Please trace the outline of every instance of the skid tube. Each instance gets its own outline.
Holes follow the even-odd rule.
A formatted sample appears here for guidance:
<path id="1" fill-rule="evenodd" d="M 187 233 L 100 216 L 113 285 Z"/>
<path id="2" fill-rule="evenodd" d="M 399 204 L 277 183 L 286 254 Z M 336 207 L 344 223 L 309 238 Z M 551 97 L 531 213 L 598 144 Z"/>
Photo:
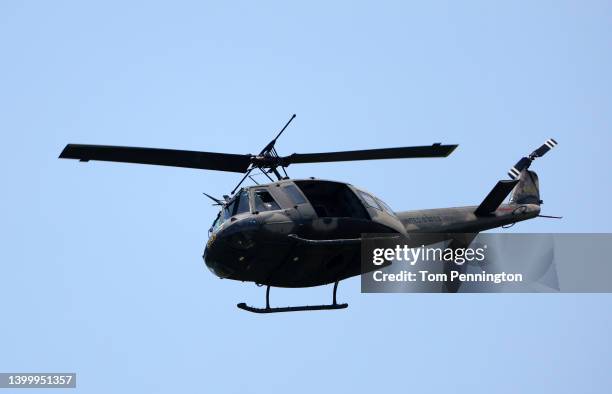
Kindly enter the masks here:
<path id="1" fill-rule="evenodd" d="M 348 307 L 347 303 L 338 304 L 336 300 L 337 287 L 339 282 L 335 282 L 333 290 L 333 304 L 313 305 L 292 306 L 284 307 L 270 307 L 269 297 L 270 291 L 270 286 L 267 286 L 266 291 L 266 308 L 259 308 L 250 306 L 245 303 L 241 303 L 237 304 L 237 307 L 246 311 L 254 313 L 271 313 L 288 312 L 305 311 L 328 310 L 344 309 Z"/>

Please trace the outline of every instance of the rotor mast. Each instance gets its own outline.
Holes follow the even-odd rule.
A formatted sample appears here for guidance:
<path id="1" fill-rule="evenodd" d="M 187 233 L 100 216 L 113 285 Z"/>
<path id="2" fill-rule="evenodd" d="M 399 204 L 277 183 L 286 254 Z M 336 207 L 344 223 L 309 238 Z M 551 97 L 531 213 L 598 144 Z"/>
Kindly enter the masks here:
<path id="1" fill-rule="evenodd" d="M 251 156 L 251 165 L 243 177 L 231 192 L 232 196 L 240 186 L 246 179 L 254 169 L 258 169 L 272 181 L 274 180 L 267 174 L 273 173 L 277 178 L 278 181 L 288 177 L 282 158 L 278 154 L 275 148 L 275 144 L 278 139 L 297 115 L 294 113 L 274 138 L 263 148 L 259 154 L 255 156 Z M 277 168 L 280 166 L 285 176 L 283 178 Z"/>

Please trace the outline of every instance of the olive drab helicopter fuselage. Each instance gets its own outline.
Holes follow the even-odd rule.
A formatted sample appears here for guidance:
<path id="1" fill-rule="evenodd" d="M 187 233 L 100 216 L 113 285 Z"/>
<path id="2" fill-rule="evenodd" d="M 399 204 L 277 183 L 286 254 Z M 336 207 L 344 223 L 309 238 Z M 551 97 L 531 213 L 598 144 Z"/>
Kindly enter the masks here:
<path id="1" fill-rule="evenodd" d="M 290 180 L 285 169 L 289 164 L 362 160 L 434 157 L 447 157 L 458 145 L 435 144 L 428 146 L 301 154 L 280 157 L 275 148 L 276 141 L 293 119 L 294 114 L 273 140 L 257 155 L 248 155 L 146 148 L 68 144 L 59 157 L 84 161 L 95 160 L 172 166 L 244 173 L 243 178 L 229 195 L 219 199 L 206 194 L 220 210 L 210 229 L 203 256 L 206 265 L 218 277 L 266 285 L 266 308 L 255 308 L 240 302 L 237 307 L 248 311 L 262 313 L 346 308 L 347 304 L 336 303 L 336 292 L 339 281 L 362 273 L 360 252 L 363 234 L 384 234 L 407 236 L 411 233 L 424 232 L 436 234 L 439 241 L 459 241 L 453 234 L 478 232 L 541 216 L 538 178 L 535 172 L 527 170 L 534 159 L 542 156 L 557 144 L 552 138 L 529 155 L 521 159 L 508 173 L 510 180 L 500 180 L 478 206 L 472 206 L 411 211 L 394 211 L 382 200 L 368 191 L 343 182 L 311 178 Z M 270 287 L 296 288 L 333 284 L 333 303 L 325 305 L 272 308 L 269 301 Z M 255 169 L 262 172 L 272 182 L 239 188 Z M 502 203 L 511 192 L 512 196 L 508 203 Z"/>
<path id="2" fill-rule="evenodd" d="M 346 183 L 313 179 L 297 180 L 287 179 L 268 184 L 244 188 L 222 208 L 210 231 L 210 237 L 205 249 L 204 258 L 208 267 L 219 277 L 247 281 L 278 287 L 302 287 L 328 284 L 359 274 L 360 268 L 359 245 L 345 240 L 357 239 L 364 233 L 405 233 L 405 228 L 394 212 L 383 202 L 371 194 Z"/>

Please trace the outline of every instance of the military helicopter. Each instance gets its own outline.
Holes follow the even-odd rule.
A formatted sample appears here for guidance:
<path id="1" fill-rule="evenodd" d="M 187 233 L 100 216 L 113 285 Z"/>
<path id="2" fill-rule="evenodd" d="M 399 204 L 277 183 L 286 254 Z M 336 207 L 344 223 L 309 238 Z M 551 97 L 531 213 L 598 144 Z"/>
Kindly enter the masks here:
<path id="1" fill-rule="evenodd" d="M 229 195 L 218 198 L 206 194 L 220 209 L 210 229 L 203 256 L 206 265 L 217 277 L 255 283 L 266 288 L 266 306 L 261 308 L 239 303 L 238 307 L 249 312 L 264 313 L 347 308 L 348 304 L 336 302 L 338 283 L 342 280 L 361 274 L 360 246 L 363 234 L 372 233 L 405 235 L 420 232 L 441 234 L 439 238 L 465 244 L 452 233 L 474 233 L 538 217 L 559 217 L 540 215 L 540 199 L 537 173 L 529 170 L 531 163 L 558 144 L 551 138 L 529 155 L 520 159 L 508 172 L 510 179 L 500 180 L 478 206 L 396 212 L 379 198 L 365 190 L 344 182 L 311 178 L 305 179 L 290 179 L 286 170 L 288 166 L 296 164 L 364 160 L 448 157 L 458 145 L 434 145 L 334 152 L 279 155 L 275 147 L 277 141 L 295 117 L 295 113 L 274 138 L 257 154 L 236 154 L 115 146 L 68 144 L 58 158 L 79 160 L 84 163 L 92 160 L 159 165 L 242 173 L 243 177 Z M 332 304 L 277 307 L 270 307 L 270 287 L 296 288 L 317 286 L 333 284 Z M 253 171 L 258 171 L 270 179 L 270 183 L 258 184 L 252 176 Z M 256 185 L 239 188 L 249 177 Z M 509 203 L 502 203 L 512 191 Z"/>

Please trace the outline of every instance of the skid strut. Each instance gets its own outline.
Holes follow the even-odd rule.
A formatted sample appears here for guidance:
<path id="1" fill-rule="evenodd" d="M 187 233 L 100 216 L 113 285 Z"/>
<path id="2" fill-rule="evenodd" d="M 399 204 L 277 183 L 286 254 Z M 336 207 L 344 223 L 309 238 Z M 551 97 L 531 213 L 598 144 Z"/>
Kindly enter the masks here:
<path id="1" fill-rule="evenodd" d="M 343 309 L 348 307 L 347 303 L 338 304 L 336 296 L 339 281 L 334 283 L 333 292 L 333 300 L 332 304 L 314 305 L 293 306 L 283 307 L 270 307 L 270 286 L 267 286 L 266 291 L 266 308 L 259 308 L 250 306 L 245 303 L 241 303 L 237 304 L 237 307 L 244 310 L 255 313 L 272 313 L 285 312 L 304 311 L 327 310 Z"/>

